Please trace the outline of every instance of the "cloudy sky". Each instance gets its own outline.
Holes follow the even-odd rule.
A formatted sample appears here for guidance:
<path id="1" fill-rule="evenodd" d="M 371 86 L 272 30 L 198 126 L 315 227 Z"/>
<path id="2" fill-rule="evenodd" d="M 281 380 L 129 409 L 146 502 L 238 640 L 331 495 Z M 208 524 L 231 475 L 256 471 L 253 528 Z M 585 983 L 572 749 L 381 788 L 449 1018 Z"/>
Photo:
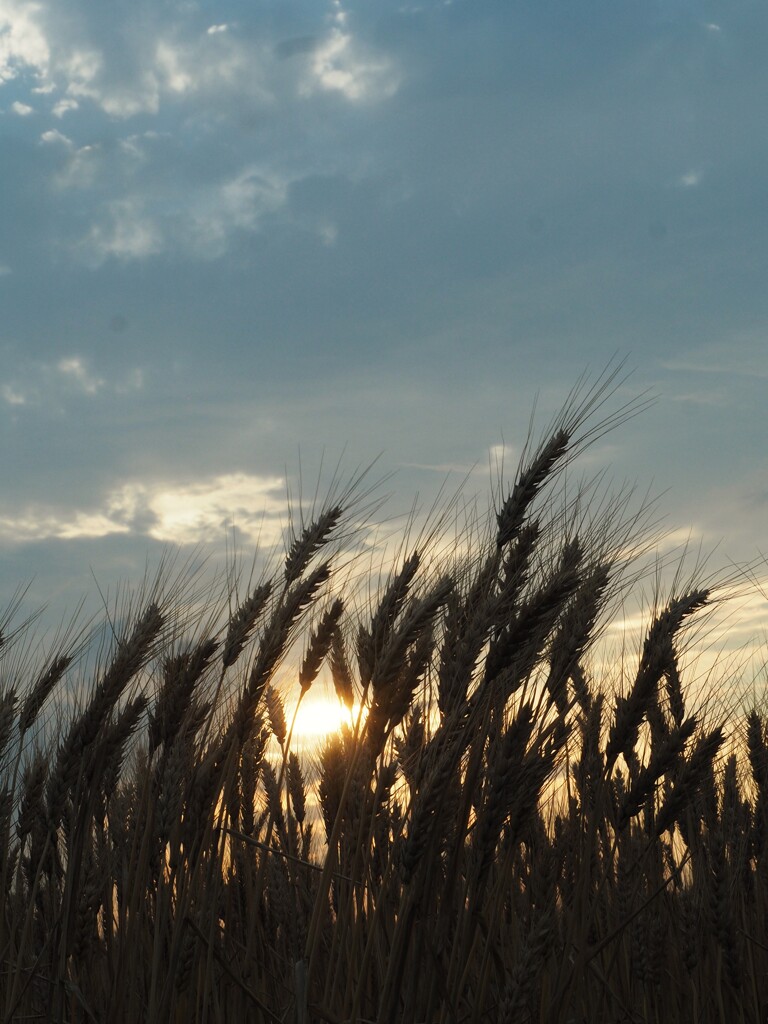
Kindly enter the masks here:
<path id="1" fill-rule="evenodd" d="M 537 393 L 542 426 L 586 367 L 595 375 L 616 355 L 635 371 L 619 399 L 652 388 L 657 404 L 597 445 L 591 464 L 658 494 L 669 524 L 720 559 L 755 559 L 768 545 L 767 381 L 768 95 L 768 7 L 753 0 L 585 0 L 542 0 L 538 3 L 178 0 L 0 0 L 0 516 L 1 598 L 32 577 L 31 603 L 73 601 L 94 586 L 135 574 L 169 542 L 221 551 L 234 521 L 244 548 L 283 515 L 286 475 L 313 474 L 342 455 L 351 469 L 380 455 L 397 512 L 434 491 L 450 468 L 471 487 L 487 487 L 490 455 L 505 443 L 513 463 Z"/>

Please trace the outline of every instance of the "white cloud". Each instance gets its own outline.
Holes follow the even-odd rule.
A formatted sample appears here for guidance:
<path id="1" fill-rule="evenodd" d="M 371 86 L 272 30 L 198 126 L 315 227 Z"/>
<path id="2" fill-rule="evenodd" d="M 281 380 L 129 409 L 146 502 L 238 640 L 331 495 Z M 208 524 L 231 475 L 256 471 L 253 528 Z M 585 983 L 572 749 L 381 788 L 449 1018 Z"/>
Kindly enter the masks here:
<path id="1" fill-rule="evenodd" d="M 94 80 L 101 70 L 103 65 L 103 60 L 101 56 L 96 50 L 75 48 L 60 62 L 60 70 L 66 73 L 69 80 L 68 88 L 72 91 L 80 87 L 85 87 Z"/>
<path id="2" fill-rule="evenodd" d="M 60 154 L 61 158 L 52 180 L 54 185 L 61 189 L 78 188 L 89 188 L 97 182 L 109 194 L 124 192 L 127 184 L 133 177 L 137 169 L 147 161 L 147 154 L 140 135 L 131 135 L 117 141 L 117 146 L 109 144 L 103 147 L 100 143 L 85 144 L 77 149 L 71 140 L 56 129 L 52 129 L 41 135 L 41 141 L 66 147 L 66 153 Z"/>
<path id="3" fill-rule="evenodd" d="M 25 117 L 34 113 L 34 108 L 24 103 L 16 101 L 11 104 L 11 109 L 17 116 Z"/>
<path id="4" fill-rule="evenodd" d="M 40 137 L 41 142 L 48 144 L 58 144 L 63 145 L 69 148 L 73 147 L 72 140 L 56 129 L 51 129 L 42 133 Z"/>
<path id="5" fill-rule="evenodd" d="M 173 202 L 157 202 L 153 204 L 138 196 L 112 202 L 107 205 L 101 218 L 75 248 L 87 263 L 97 267 L 110 258 L 128 261 L 143 259 L 167 251 L 173 251 L 189 257 L 208 260 L 223 256 L 237 232 L 258 232 L 265 216 L 282 208 L 287 200 L 288 182 L 262 168 L 250 166 L 234 177 L 209 187 L 173 196 Z"/>
<path id="6" fill-rule="evenodd" d="M 188 42 L 166 39 L 158 42 L 154 57 L 154 68 L 161 86 L 166 91 L 176 95 L 201 95 L 217 96 L 234 92 L 259 103 L 270 103 L 273 98 L 265 82 L 265 62 L 261 48 L 252 44 L 246 45 L 234 35 L 223 30 L 229 26 L 215 26 L 217 31 Z"/>
<path id="7" fill-rule="evenodd" d="M 87 145 L 71 152 L 66 163 L 55 176 L 54 181 L 59 188 L 87 188 L 93 185 L 103 161 L 100 147 L 96 145 Z"/>
<path id="8" fill-rule="evenodd" d="M 332 5 L 334 12 L 333 19 L 337 24 L 342 25 L 346 24 L 347 20 L 347 14 L 344 10 L 340 0 L 332 0 Z"/>
<path id="9" fill-rule="evenodd" d="M 88 262 L 99 265 L 111 257 L 123 260 L 141 259 L 160 252 L 164 247 L 163 235 L 158 225 L 145 213 L 141 200 L 133 198 L 111 202 L 107 206 L 106 217 L 103 223 L 94 225 L 79 247 L 84 253 Z"/>
<path id="10" fill-rule="evenodd" d="M 660 360 L 660 364 L 667 370 L 688 374 L 692 373 L 725 377 L 749 377 L 757 379 L 768 379 L 768 370 L 765 359 L 765 334 L 758 330 L 731 333 L 719 341 L 706 344 L 671 357 Z"/>
<path id="11" fill-rule="evenodd" d="M 57 129 L 50 129 L 40 136 L 41 143 L 58 147 L 60 155 L 59 166 L 52 179 L 53 184 L 60 189 L 79 188 L 88 188 L 93 185 L 104 163 L 101 147 L 97 144 L 89 144 L 76 148 L 72 140 Z"/>
<path id="12" fill-rule="evenodd" d="M 338 237 L 338 226 L 331 222 L 326 221 L 318 225 L 317 232 L 323 244 L 328 247 L 335 245 Z"/>
<path id="13" fill-rule="evenodd" d="M 79 109 L 79 104 L 74 98 L 63 98 L 55 103 L 51 111 L 53 115 L 58 118 L 62 118 L 66 113 Z"/>
<path id="14" fill-rule="evenodd" d="M 200 256 L 213 257 L 222 255 L 226 250 L 231 235 L 239 230 L 256 231 L 265 215 L 277 210 L 285 204 L 287 196 L 287 182 L 257 167 L 249 167 L 234 178 L 195 198 L 190 208 L 189 231 L 191 244 Z"/>
<path id="15" fill-rule="evenodd" d="M 282 517 L 284 513 L 284 481 L 278 477 L 266 477 L 242 473 L 232 473 L 190 483 L 146 485 L 135 483 L 125 484 L 109 492 L 99 508 L 62 510 L 38 504 L 0 512 L 0 540 L 14 544 L 51 539 L 67 540 L 139 532 L 158 541 L 182 545 L 219 541 L 235 526 L 252 541 L 268 546 L 279 542 L 282 535 Z"/>
<path id="16" fill-rule="evenodd" d="M 61 92 L 51 110 L 57 119 L 74 110 L 85 100 L 92 101 L 110 116 L 123 119 L 143 113 L 157 114 L 165 94 L 235 91 L 265 100 L 270 98 L 262 83 L 260 47 L 245 43 L 226 21 L 210 25 L 201 38 L 197 28 L 191 36 L 184 28 L 185 12 L 178 12 L 174 23 L 155 19 L 151 25 L 137 21 L 126 7 L 117 36 L 107 40 L 86 34 L 88 18 L 62 17 L 51 0 L 0 0 L 0 84 L 18 76 L 21 72 L 31 70 L 38 80 L 32 91 L 39 93 Z"/>
<path id="17" fill-rule="evenodd" d="M 158 12 L 151 25 L 141 23 L 126 10 L 117 33 L 109 39 L 87 34 L 88 18 L 60 18 L 52 0 L 0 0 L 0 81 L 16 76 L 21 68 L 31 68 L 38 79 L 36 92 L 59 91 L 51 111 L 59 119 L 88 99 L 114 118 L 129 118 L 142 113 L 157 114 L 166 96 L 206 95 L 216 98 L 233 93 L 256 103 L 269 104 L 275 100 L 268 78 L 276 74 L 275 88 L 292 89 L 283 69 L 276 71 L 269 41 L 249 38 L 226 21 L 209 24 L 202 34 L 185 12 L 177 10 L 174 23 Z M 299 93 L 333 92 L 357 103 L 390 97 L 399 87 L 399 75 L 391 59 L 366 47 L 349 31 L 347 14 L 339 3 L 335 3 L 330 18 L 330 29 L 324 40 L 298 65 L 304 68 Z"/>
<path id="18" fill-rule="evenodd" d="M 136 163 L 145 163 L 147 155 L 145 149 L 142 144 L 142 136 L 134 134 L 126 137 L 119 141 L 119 148 L 122 154 L 130 158 Z"/>
<path id="19" fill-rule="evenodd" d="M 67 81 L 66 96 L 68 101 L 90 99 L 112 117 L 126 119 L 142 113 L 157 114 L 164 97 L 203 94 L 217 95 L 233 91 L 265 102 L 272 98 L 264 85 L 259 48 L 244 42 L 228 31 L 229 24 L 213 25 L 201 38 L 198 34 L 189 40 L 177 38 L 175 34 L 160 35 L 157 42 L 146 41 L 146 46 L 129 56 L 128 73 L 117 83 L 110 78 L 110 65 L 99 51 L 86 47 L 77 48 L 57 62 L 56 69 Z"/>
<path id="20" fill-rule="evenodd" d="M 6 543 L 17 544 L 54 539 L 66 540 L 103 537 L 113 534 L 125 534 L 131 532 L 131 519 L 140 511 L 131 488 L 119 488 L 108 495 L 103 509 L 77 510 L 61 510 L 38 503 L 33 503 L 15 510 L 0 511 L 0 540 Z"/>
<path id="21" fill-rule="evenodd" d="M 13 515 L 0 515 L 0 540 L 15 544 L 54 539 L 68 540 L 82 538 L 97 538 L 112 534 L 129 532 L 129 527 L 115 522 L 105 515 L 78 512 L 73 514 L 59 516 L 40 506 L 30 506 Z"/>
<path id="22" fill-rule="evenodd" d="M 503 443 L 491 445 L 489 451 L 489 461 L 492 472 L 503 469 L 506 475 L 515 472 L 520 457 L 520 453 L 518 449 Z"/>
<path id="23" fill-rule="evenodd" d="M 505 481 L 510 480 L 515 474 L 520 458 L 520 452 L 519 447 L 514 447 L 510 444 L 493 444 L 489 446 L 487 463 L 483 467 L 477 466 L 482 469 L 486 474 L 489 470 L 493 478 L 503 476 Z"/>
<path id="24" fill-rule="evenodd" d="M 726 389 L 700 390 L 688 390 L 684 391 L 676 390 L 665 397 L 668 402 L 683 403 L 711 408 L 726 407 L 732 403 Z"/>
<path id="25" fill-rule="evenodd" d="M 172 92 L 183 93 L 191 90 L 194 86 L 196 81 L 193 66 L 183 58 L 186 56 L 183 51 L 167 42 L 160 42 L 157 46 L 155 58 L 157 66 L 164 78 L 166 85 Z"/>
<path id="26" fill-rule="evenodd" d="M 91 85 L 102 69 L 103 63 L 101 55 L 95 50 L 75 47 L 72 51 L 62 56 L 59 60 L 57 69 L 68 79 L 67 91 L 72 95 L 93 96 Z"/>
<path id="27" fill-rule="evenodd" d="M 686 188 L 695 187 L 699 185 L 702 179 L 702 175 L 700 171 L 695 170 L 691 170 L 680 176 L 677 183 L 682 187 Z"/>
<path id="28" fill-rule="evenodd" d="M 125 80 L 116 83 L 111 80 L 111 61 L 107 61 L 101 49 L 78 35 L 78 22 L 74 19 L 65 22 L 66 28 L 62 33 L 60 25 L 54 27 L 53 12 L 50 4 L 12 0 L 0 0 L 0 82 L 17 76 L 21 68 L 30 67 L 41 81 L 33 91 L 39 93 L 51 93 L 57 86 L 64 89 L 64 96 L 55 103 L 51 111 L 57 118 L 77 108 L 80 100 L 91 100 L 111 116 L 123 118 L 144 112 L 155 113 L 159 110 L 160 88 L 155 69 L 142 63 L 143 48 L 129 58 L 129 72 Z"/>
<path id="29" fill-rule="evenodd" d="M 136 82 L 127 87 L 99 89 L 90 89 L 90 95 L 102 108 L 106 113 L 115 118 L 126 119 L 143 113 L 158 114 L 160 107 L 160 89 L 156 76 L 151 72 L 144 72 Z M 81 95 L 88 95 L 84 91 Z"/>
<path id="30" fill-rule="evenodd" d="M 132 394 L 144 387 L 144 372 L 139 368 L 124 371 L 122 375 L 108 380 L 95 373 L 85 358 L 76 354 L 60 358 L 57 362 L 28 361 L 17 364 L 15 376 L 0 386 L 0 401 L 10 406 L 46 407 L 50 411 L 64 415 L 74 400 L 82 404 L 82 396 L 94 396 L 101 392 L 117 395 Z"/>
<path id="31" fill-rule="evenodd" d="M 292 89 L 283 69 L 276 71 L 269 41 L 250 39 L 225 21 L 210 24 L 202 34 L 185 12 L 177 11 L 174 23 L 158 13 L 151 25 L 141 23 L 126 10 L 117 33 L 106 39 L 86 33 L 88 18 L 60 18 L 51 0 L 0 0 L 0 81 L 15 77 L 21 69 L 31 69 L 38 79 L 35 92 L 58 92 L 50 112 L 59 119 L 88 99 L 114 118 L 129 118 L 142 113 L 157 114 L 166 96 L 206 95 L 214 99 L 231 94 L 265 105 L 275 101 L 268 79 L 277 73 L 276 89 Z M 351 101 L 368 101 L 390 97 L 398 88 L 399 76 L 390 58 L 365 47 L 350 33 L 344 8 L 338 3 L 333 6 L 328 35 L 298 66 L 305 66 L 299 89 L 304 96 L 317 92 L 336 92 Z"/>
<path id="32" fill-rule="evenodd" d="M 49 45 L 39 21 L 40 15 L 43 8 L 41 4 L 22 0 L 0 0 L 0 83 L 13 79 L 25 68 L 31 68 L 43 78 L 47 73 L 50 57 Z"/>
<path id="33" fill-rule="evenodd" d="M 25 405 L 27 400 L 25 395 L 12 385 L 4 384 L 0 390 L 0 396 L 8 405 L 15 406 L 20 406 Z"/>
<path id="34" fill-rule="evenodd" d="M 75 46 L 70 52 L 60 57 L 56 64 L 56 71 L 67 80 L 65 104 L 89 98 L 111 116 L 123 119 L 142 113 L 158 113 L 160 101 L 160 89 L 157 77 L 153 69 L 142 66 L 140 62 L 134 60 L 131 74 L 126 81 L 114 82 L 109 81 L 110 67 L 99 50 L 85 46 Z M 68 105 L 67 109 L 76 109 Z"/>
<path id="35" fill-rule="evenodd" d="M 284 481 L 278 477 L 262 477 L 239 473 L 220 476 L 208 481 L 159 489 L 147 497 L 147 507 L 157 519 L 147 533 L 156 540 L 192 545 L 201 541 L 220 539 L 233 525 L 254 540 L 260 537 L 264 543 L 274 543 L 280 538 L 279 517 L 284 511 Z"/>
<path id="36" fill-rule="evenodd" d="M 83 359 L 77 356 L 73 356 L 60 359 L 56 366 L 57 371 L 66 379 L 74 383 L 86 394 L 94 394 L 103 387 L 105 381 L 93 375 L 88 369 Z"/>
<path id="37" fill-rule="evenodd" d="M 313 51 L 310 64 L 310 76 L 301 89 L 304 95 L 310 95 L 318 90 L 339 92 L 349 101 L 365 101 L 386 99 L 394 95 L 399 86 L 399 77 L 391 61 L 385 57 L 364 53 L 350 34 L 335 26 L 325 41 Z"/>

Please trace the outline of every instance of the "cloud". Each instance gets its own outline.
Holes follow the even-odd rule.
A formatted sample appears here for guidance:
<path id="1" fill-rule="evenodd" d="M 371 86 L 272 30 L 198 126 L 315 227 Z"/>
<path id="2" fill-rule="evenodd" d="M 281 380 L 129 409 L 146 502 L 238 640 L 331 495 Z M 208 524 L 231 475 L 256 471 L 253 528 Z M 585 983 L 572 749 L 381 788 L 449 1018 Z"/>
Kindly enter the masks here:
<path id="1" fill-rule="evenodd" d="M 103 56 L 96 50 L 75 44 L 71 50 L 60 52 L 56 65 L 56 70 L 66 81 L 66 92 L 71 97 L 89 98 L 99 100 L 99 92 L 94 83 L 95 83 L 104 65 Z"/>
<path id="2" fill-rule="evenodd" d="M 388 99 L 396 93 L 400 84 L 400 77 L 393 63 L 389 58 L 368 52 L 355 41 L 352 35 L 335 26 L 325 41 L 316 46 L 310 60 L 310 69 L 302 89 L 304 95 L 309 96 L 318 90 L 341 93 L 346 99 L 354 102 Z"/>
<path id="3" fill-rule="evenodd" d="M 135 533 L 160 542 L 184 545 L 221 541 L 234 527 L 251 541 L 270 546 L 280 541 L 285 510 L 283 478 L 239 473 L 232 473 L 192 482 L 146 484 L 132 483 L 122 484 L 107 494 L 100 507 L 88 509 L 56 509 L 40 503 L 31 504 L 14 511 L 0 508 L 0 541 L 13 545 L 52 539 L 67 540 L 105 537 L 111 534 Z"/>
<path id="4" fill-rule="evenodd" d="M 273 97 L 264 79 L 264 55 L 259 44 L 240 40 L 225 30 L 229 26 L 214 26 L 215 31 L 208 30 L 203 36 L 182 41 L 166 38 L 159 41 L 156 47 L 154 58 L 155 71 L 162 90 L 180 96 L 204 95 L 219 96 L 235 94 L 264 103 L 270 103 Z"/>
<path id="5" fill-rule="evenodd" d="M 57 189 L 92 189 L 95 185 L 100 187 L 99 199 L 103 194 L 111 198 L 102 201 L 101 216 L 98 220 L 102 223 L 110 219 L 110 203 L 119 202 L 121 197 L 130 202 L 130 191 L 136 188 L 135 177 L 138 170 L 147 163 L 148 154 L 144 143 L 148 133 L 130 135 L 116 140 L 112 139 L 76 146 L 72 140 L 57 129 L 51 129 L 41 134 L 41 142 L 58 147 L 58 162 L 49 182 Z M 115 215 L 119 220 L 119 207 Z"/>
<path id="6" fill-rule="evenodd" d="M 58 188 L 64 189 L 75 188 L 88 189 L 93 186 L 102 167 L 103 161 L 103 154 L 99 145 L 86 145 L 77 149 L 71 147 L 66 160 L 59 171 L 54 175 L 53 182 Z"/>
<path id="7" fill-rule="evenodd" d="M 114 119 L 127 119 L 141 114 L 158 115 L 164 102 L 196 99 L 198 117 L 200 99 L 215 101 L 234 97 L 250 106 L 267 107 L 320 93 L 336 93 L 351 102 L 368 102 L 389 98 L 397 91 L 402 77 L 393 59 L 350 30 L 348 16 L 339 4 L 332 4 L 331 29 L 292 38 L 301 42 L 297 49 L 268 37 L 270 32 L 253 32 L 247 23 L 232 32 L 233 22 L 223 20 L 201 28 L 195 5 L 184 8 L 176 4 L 172 14 L 164 10 L 126 7 L 118 17 L 102 18 L 88 11 L 81 0 L 70 0 L 65 11 L 51 0 L 0 0 L 0 82 L 17 76 L 21 69 L 29 69 L 38 81 L 36 92 L 52 95 L 50 114 L 57 119 L 76 110 L 88 100 Z M 220 117 L 225 111 L 211 107 L 211 117 Z M 293 55 L 301 59 L 287 63 L 279 58 Z"/>
<path id="8" fill-rule="evenodd" d="M 50 50 L 44 31 L 39 22 L 42 5 L 21 0 L 0 0 L 0 84 L 15 78 L 28 67 L 42 76 L 46 75 L 50 56 Z"/>
<path id="9" fill-rule="evenodd" d="M 280 537 L 279 522 L 285 511 L 284 480 L 278 477 L 261 477 L 240 473 L 218 476 L 210 480 L 159 489 L 147 497 L 147 507 L 156 519 L 147 532 L 152 539 L 180 544 L 192 544 L 207 540 L 219 540 L 233 526 L 253 540 L 261 539 L 266 545 L 276 542 Z"/>
<path id="10" fill-rule="evenodd" d="M 758 332 L 735 332 L 721 341 L 709 343 L 660 360 L 661 365 L 669 371 L 698 374 L 717 377 L 751 378 L 757 380 L 768 378 L 768 369 L 765 358 L 765 336 Z"/>
<path id="11" fill-rule="evenodd" d="M 74 147 L 71 139 L 56 129 L 51 129 L 42 133 L 40 137 L 41 142 L 50 145 L 62 145 L 68 148 Z"/>
<path id="12" fill-rule="evenodd" d="M 516 470 L 520 455 L 519 449 L 504 443 L 490 445 L 489 452 L 489 461 L 492 471 L 504 471 L 506 475 Z"/>
<path id="13" fill-rule="evenodd" d="M 61 357 L 53 362 L 13 360 L 13 376 L 6 372 L 6 380 L 0 389 L 0 398 L 6 405 L 14 407 L 25 407 L 39 415 L 41 407 L 58 416 L 66 411 L 76 396 L 78 412 L 83 412 L 82 396 L 94 397 L 103 391 L 113 395 L 134 393 L 143 387 L 144 375 L 140 368 L 126 369 L 109 380 L 93 371 L 87 358 L 77 353 Z"/>
<path id="14" fill-rule="evenodd" d="M 230 180 L 224 182 L 207 193 L 203 193 L 191 205 L 189 231 L 194 248 L 201 256 L 219 256 L 226 250 L 230 236 L 237 231 L 257 231 L 264 217 L 284 206 L 287 196 L 287 183 L 276 176 L 258 167 L 249 167 Z"/>
<path id="15" fill-rule="evenodd" d="M 142 259 L 160 252 L 164 249 L 163 235 L 159 226 L 145 211 L 145 204 L 139 197 L 127 198 L 107 203 L 105 215 L 99 223 L 93 225 L 87 235 L 77 246 L 91 265 L 98 266 L 111 257 L 128 261 Z"/>
<path id="16" fill-rule="evenodd" d="M 55 103 L 51 111 L 54 117 L 61 118 L 65 116 L 68 113 L 79 109 L 79 103 L 74 98 L 63 98 Z"/>
<path id="17" fill-rule="evenodd" d="M 114 534 L 130 534 L 132 521 L 139 511 L 135 490 L 129 487 L 121 487 L 108 494 L 102 508 L 88 509 L 62 509 L 35 502 L 14 510 L 0 508 L 0 541 L 8 545 L 15 545 L 48 540 L 68 540 L 105 537 Z"/>
<path id="18" fill-rule="evenodd" d="M 174 93 L 184 93 L 193 89 L 196 81 L 195 70 L 187 58 L 187 54 L 180 47 L 175 47 L 166 42 L 159 42 L 156 51 L 156 62 L 168 88 Z"/>
<path id="19" fill-rule="evenodd" d="M 50 109 L 55 118 L 76 110 L 83 101 L 91 101 L 111 117 L 125 119 L 144 113 L 157 114 L 164 96 L 237 91 L 251 95 L 267 95 L 260 85 L 260 62 L 257 52 L 261 44 L 246 41 L 229 32 L 229 22 L 212 25 L 201 35 L 192 12 L 175 11 L 175 18 L 155 11 L 148 18 L 146 9 L 126 7 L 121 16 L 105 21 L 86 11 L 77 0 L 60 5 L 51 1 L 0 0 L 0 84 L 30 70 L 39 83 L 33 91 L 42 94 L 60 93 Z"/>
<path id="20" fill-rule="evenodd" d="M 67 89 L 68 94 L 79 99 L 85 98 L 93 100 L 109 115 L 116 118 L 125 119 L 144 113 L 157 114 L 160 108 L 160 90 L 157 78 L 151 71 L 145 71 L 138 74 L 132 82 L 125 86 L 117 86 L 103 85 L 96 81 L 92 84 L 87 81 L 72 81 Z"/>
<path id="21" fill-rule="evenodd" d="M 104 386 L 105 381 L 93 375 L 87 368 L 83 359 L 77 356 L 60 359 L 57 365 L 57 371 L 66 379 L 72 382 L 86 394 L 93 395 Z"/>
<path id="22" fill-rule="evenodd" d="M 678 177 L 678 185 L 685 188 L 689 188 L 698 186 L 702 179 L 702 175 L 700 171 L 696 170 L 691 170 Z"/>
<path id="23" fill-rule="evenodd" d="M 183 191 L 172 197 L 143 198 L 139 194 L 107 203 L 101 216 L 75 247 L 89 265 L 98 266 L 111 257 L 125 262 L 140 260 L 168 251 L 203 260 L 214 259 L 224 255 L 236 233 L 260 231 L 263 220 L 286 205 L 289 183 L 262 167 L 249 166 L 234 176 L 207 186 Z"/>
<path id="24" fill-rule="evenodd" d="M 731 398 L 727 393 L 716 390 L 684 391 L 676 390 L 667 396 L 669 401 L 713 408 L 725 408 L 731 404 Z"/>
<path id="25" fill-rule="evenodd" d="M 0 515 L 0 541 L 9 544 L 21 544 L 52 539 L 67 540 L 102 537 L 117 533 L 129 533 L 129 527 L 115 522 L 105 515 L 78 512 L 73 515 L 57 515 L 44 508 L 32 505 L 13 515 Z"/>
<path id="26" fill-rule="evenodd" d="M 25 405 L 27 400 L 25 395 L 10 384 L 4 384 L 0 389 L 0 396 L 8 405 L 15 406 L 20 406 Z"/>
<path id="27" fill-rule="evenodd" d="M 11 104 L 11 111 L 19 116 L 24 117 L 28 116 L 34 113 L 34 108 L 24 103 L 16 101 Z"/>

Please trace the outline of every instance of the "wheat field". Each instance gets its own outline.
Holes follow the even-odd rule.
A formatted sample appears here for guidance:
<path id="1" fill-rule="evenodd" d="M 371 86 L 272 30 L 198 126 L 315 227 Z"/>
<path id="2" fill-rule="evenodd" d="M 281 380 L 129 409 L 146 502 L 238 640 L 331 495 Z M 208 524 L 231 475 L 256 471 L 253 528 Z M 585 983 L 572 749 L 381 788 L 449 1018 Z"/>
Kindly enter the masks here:
<path id="1" fill-rule="evenodd" d="M 606 381 L 569 402 L 540 442 L 528 446 L 511 487 L 465 532 L 469 543 L 438 547 L 428 530 L 403 543 L 387 572 L 361 589 L 349 551 L 356 529 L 355 500 L 329 501 L 293 534 L 282 561 L 246 590 L 192 615 L 189 595 L 159 575 L 114 621 L 114 638 L 85 654 L 82 638 L 51 646 L 41 662 L 25 628 L 6 615 L 2 636 L 0 712 L 0 1016 L 8 1021 L 105 1022 L 468 1024 L 655 1022 L 662 1024 L 762 1023 L 768 1012 L 768 738 L 763 714 L 706 696 L 686 676 L 683 654 L 690 631 L 719 597 L 718 581 L 678 577 L 651 609 L 640 647 L 608 665 L 594 650 L 637 578 L 632 568 L 643 545 L 643 517 L 622 498 L 595 502 L 560 486 L 572 461 L 597 436 L 637 409 L 605 413 Z M 299 750 L 291 728 L 296 704 L 327 674 L 351 719 L 315 751 Z"/>

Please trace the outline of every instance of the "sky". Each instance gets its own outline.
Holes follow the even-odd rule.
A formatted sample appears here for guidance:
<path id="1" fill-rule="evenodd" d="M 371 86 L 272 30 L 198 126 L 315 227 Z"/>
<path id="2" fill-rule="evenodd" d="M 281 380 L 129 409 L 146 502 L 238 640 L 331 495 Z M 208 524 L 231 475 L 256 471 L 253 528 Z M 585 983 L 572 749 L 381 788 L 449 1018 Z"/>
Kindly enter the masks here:
<path id="1" fill-rule="evenodd" d="M 513 470 L 534 404 L 544 426 L 584 370 L 596 377 L 613 359 L 633 372 L 617 396 L 618 404 L 650 389 L 655 405 L 595 444 L 588 465 L 657 495 L 671 537 L 687 536 L 719 565 L 759 560 L 766 546 L 768 491 L 765 396 L 768 379 L 767 174 L 768 6 L 749 0 L 583 0 L 417 2 L 201 0 L 0 0 L 0 515 L 1 601 L 30 580 L 29 605 L 48 603 L 50 614 L 121 578 L 136 578 L 170 543 L 223 556 L 234 535 L 243 553 L 284 526 L 286 491 L 341 459 L 350 471 L 377 458 L 395 515 L 448 480 L 483 493 L 500 449 Z M 757 593 L 742 628 L 763 629 L 767 601 Z"/>

